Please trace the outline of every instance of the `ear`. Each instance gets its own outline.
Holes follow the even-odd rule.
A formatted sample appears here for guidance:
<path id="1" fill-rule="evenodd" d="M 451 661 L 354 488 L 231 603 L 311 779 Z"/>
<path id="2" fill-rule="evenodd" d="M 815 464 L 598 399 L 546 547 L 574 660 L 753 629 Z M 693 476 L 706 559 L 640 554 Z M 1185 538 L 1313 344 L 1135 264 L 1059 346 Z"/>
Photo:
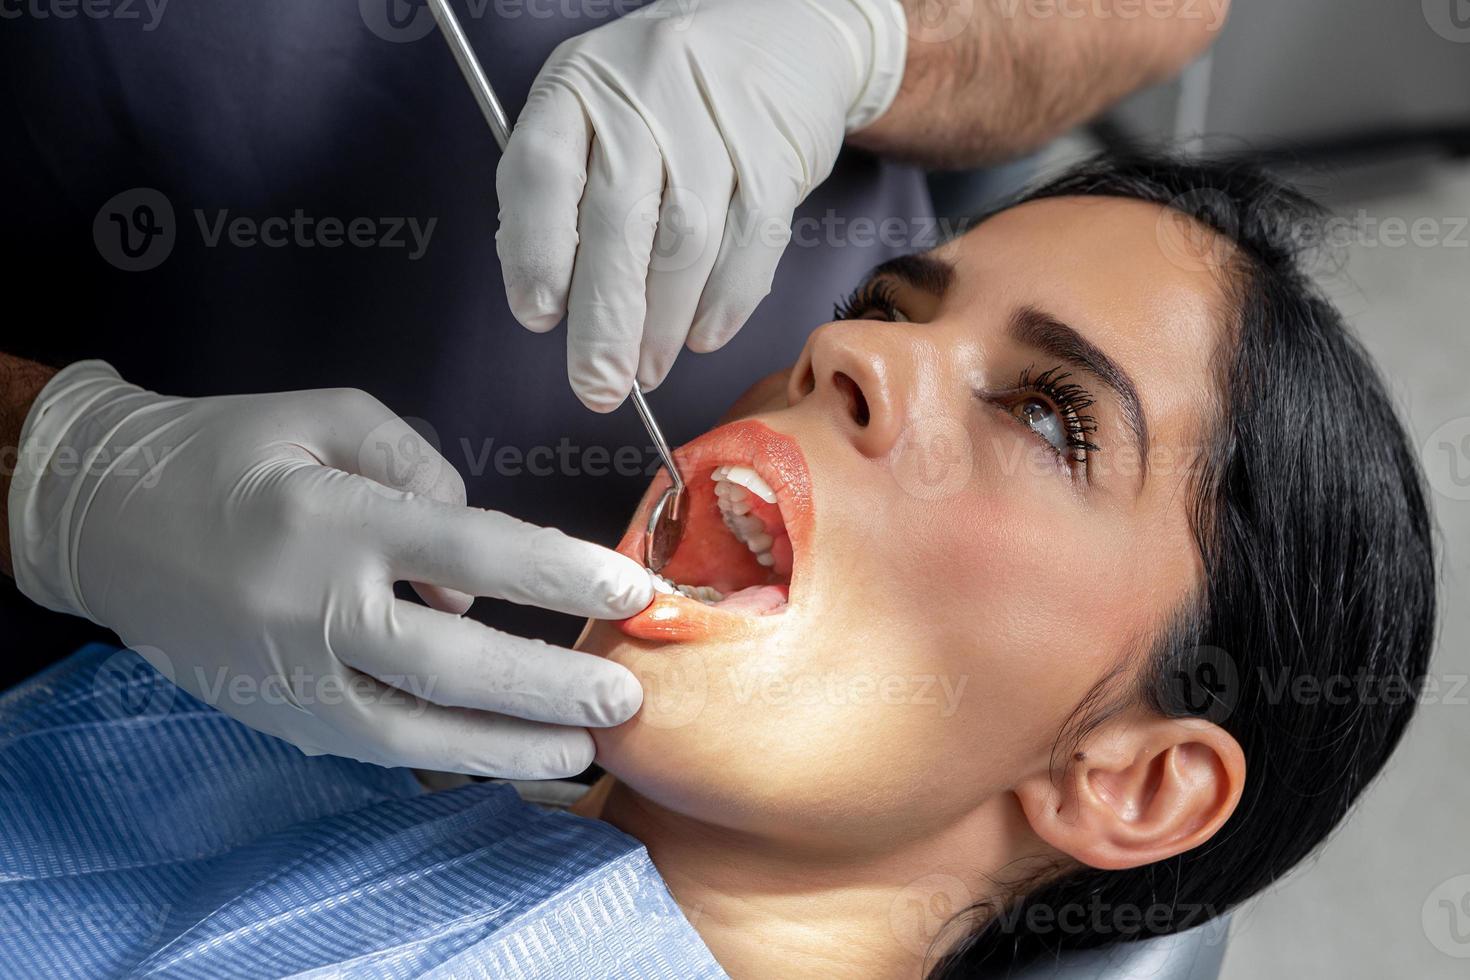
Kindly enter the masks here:
<path id="1" fill-rule="evenodd" d="M 1208 720 L 1193 718 L 1159 718 L 1140 709 L 1112 719 L 1090 735 L 1066 763 L 1060 778 L 1052 770 L 1029 777 L 1014 789 L 1033 831 L 1050 845 L 1088 866 L 1111 870 L 1136 867 L 1177 855 L 1209 840 L 1235 811 L 1244 786 L 1246 767 L 1243 752 L 1233 736 Z"/>

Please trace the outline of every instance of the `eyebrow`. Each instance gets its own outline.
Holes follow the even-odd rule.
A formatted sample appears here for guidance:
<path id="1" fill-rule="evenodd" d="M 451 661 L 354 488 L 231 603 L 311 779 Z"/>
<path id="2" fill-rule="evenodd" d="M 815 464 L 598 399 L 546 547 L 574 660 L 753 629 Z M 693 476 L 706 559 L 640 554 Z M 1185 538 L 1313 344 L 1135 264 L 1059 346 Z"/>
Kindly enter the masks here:
<path id="1" fill-rule="evenodd" d="M 1039 309 L 1027 306 L 1012 313 L 1009 332 L 1018 343 L 1035 348 L 1089 374 L 1114 392 L 1120 402 L 1124 421 L 1130 432 L 1141 460 L 1140 475 L 1147 473 L 1150 440 L 1147 422 L 1136 387 L 1131 378 L 1114 360 L 1070 325 Z M 869 274 L 869 280 L 887 276 L 897 279 L 918 290 L 942 299 L 955 277 L 954 265 L 925 252 L 897 257 L 879 265 Z"/>
<path id="2" fill-rule="evenodd" d="M 914 288 L 936 297 L 943 297 L 949 288 L 955 276 L 955 269 L 951 264 L 927 253 L 917 253 L 897 257 L 884 262 L 874 268 L 866 277 L 869 281 L 883 277 L 895 278 Z"/>
<path id="3" fill-rule="evenodd" d="M 1037 349 L 1091 375 L 1115 393 L 1120 402 L 1124 421 L 1131 433 L 1141 460 L 1141 472 L 1146 474 L 1149 455 L 1149 435 L 1147 421 L 1136 387 L 1128 374 L 1103 351 L 1072 327 L 1049 314 L 1033 307 L 1022 307 L 1011 315 L 1010 332 L 1017 342 Z"/>

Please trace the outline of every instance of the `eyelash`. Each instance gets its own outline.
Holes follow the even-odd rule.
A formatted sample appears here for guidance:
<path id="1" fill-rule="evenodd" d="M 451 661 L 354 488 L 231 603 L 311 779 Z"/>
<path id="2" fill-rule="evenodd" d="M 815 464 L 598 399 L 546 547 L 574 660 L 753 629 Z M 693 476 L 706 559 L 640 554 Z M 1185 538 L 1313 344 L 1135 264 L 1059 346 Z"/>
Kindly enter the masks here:
<path id="1" fill-rule="evenodd" d="M 1089 453 L 1100 451 L 1100 447 L 1089 438 L 1097 431 L 1095 416 L 1085 414 L 1085 410 L 1094 404 L 1094 400 L 1088 391 L 1080 385 L 1065 380 L 1072 376 L 1057 365 L 1032 378 L 1032 367 L 1024 368 L 1015 389 L 1008 394 L 1011 405 L 1019 404 L 1023 399 L 1039 394 L 1049 401 L 1062 420 L 1066 437 L 1066 446 L 1072 452 L 1064 453 L 1038 433 L 1037 437 L 1052 451 L 1070 465 L 1086 465 Z M 1026 425 L 1024 421 L 1017 419 L 1019 424 Z"/>
<path id="2" fill-rule="evenodd" d="M 1054 453 L 1070 466 L 1085 466 L 1088 454 L 1099 451 L 1099 446 L 1090 439 L 1097 429 L 1096 417 L 1084 413 L 1095 402 L 1089 392 L 1080 385 L 1066 380 L 1071 376 L 1058 365 L 1032 377 L 1033 368 L 1029 366 L 1022 371 L 1015 387 L 1006 396 L 1012 408 L 1024 398 L 1039 395 L 1049 402 L 1062 420 L 1069 452 L 1064 453 L 1033 428 L 1018 418 L 1018 423 L 1026 426 Z M 862 283 L 850 295 L 834 304 L 834 320 L 853 320 L 869 318 L 876 314 L 889 321 L 905 319 L 897 306 L 895 288 L 881 279 Z"/>
<path id="3" fill-rule="evenodd" d="M 849 296 L 836 302 L 833 311 L 835 320 L 854 320 L 867 318 L 876 313 L 889 320 L 905 319 L 896 304 L 896 292 L 892 284 L 882 280 L 870 280 L 857 287 Z"/>

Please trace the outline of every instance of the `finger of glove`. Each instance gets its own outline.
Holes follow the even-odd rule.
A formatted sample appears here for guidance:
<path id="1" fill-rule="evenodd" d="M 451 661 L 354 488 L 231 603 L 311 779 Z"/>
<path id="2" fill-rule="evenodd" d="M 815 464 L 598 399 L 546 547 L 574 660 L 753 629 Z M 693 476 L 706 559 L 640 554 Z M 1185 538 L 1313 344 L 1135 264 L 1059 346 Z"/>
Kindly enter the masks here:
<path id="1" fill-rule="evenodd" d="M 472 620 L 459 618 L 396 599 L 385 605 L 383 616 L 353 628 L 333 644 L 340 660 L 386 684 L 441 706 L 479 709 L 530 720 L 562 725 L 604 727 L 620 724 L 635 715 L 642 701 L 642 688 L 634 675 L 623 666 L 597 656 L 494 630 Z"/>
<path id="2" fill-rule="evenodd" d="M 409 498 L 387 508 L 380 519 L 393 574 L 415 581 L 424 581 L 479 596 L 487 596 L 575 615 L 604 619 L 622 619 L 637 613 L 653 601 L 653 589 L 648 571 L 631 559 L 608 548 L 568 536 L 558 530 L 534 525 L 494 511 L 446 506 Z"/>
<path id="3" fill-rule="evenodd" d="M 511 311 L 523 326 L 538 333 L 552 330 L 565 314 L 578 244 L 578 208 L 587 180 L 587 162 L 592 133 L 582 102 L 566 84 L 553 74 L 544 73 L 535 84 L 516 123 L 495 175 L 500 214 L 496 247 Z"/>
<path id="4" fill-rule="evenodd" d="M 591 409 L 605 413 L 619 406 L 630 391 L 637 368 L 646 311 L 646 282 L 663 184 L 662 157 L 641 117 L 623 102 L 611 102 L 599 106 L 587 183 L 578 218 L 579 245 L 571 285 L 568 318 L 568 374 L 575 393 Z"/>
<path id="5" fill-rule="evenodd" d="M 653 389 L 666 377 L 688 336 L 701 297 L 718 254 L 733 187 L 733 169 L 725 155 L 707 158 L 687 169 L 671 164 L 659 211 L 658 224 L 651 253 L 646 290 L 647 307 L 639 358 L 638 379 L 645 388 Z M 718 132 L 710 135 L 720 148 Z"/>
<path id="6" fill-rule="evenodd" d="M 396 491 L 419 495 L 444 504 L 464 506 L 468 497 L 462 476 L 437 449 L 437 435 L 425 421 L 415 428 L 374 397 L 351 388 L 316 392 L 317 411 L 325 413 L 324 435 L 312 449 L 325 465 L 351 472 Z M 412 587 L 431 607 L 458 615 L 468 611 L 475 597 L 450 588 L 415 582 Z"/>
<path id="7" fill-rule="evenodd" d="M 757 182 L 743 178 L 732 200 L 720 249 L 699 302 L 686 345 L 694 352 L 711 352 L 725 345 L 741 328 L 771 288 L 776 269 L 790 239 L 792 219 L 801 194 L 796 178 Z"/>
<path id="8" fill-rule="evenodd" d="M 596 747 L 585 728 L 550 725 L 471 709 L 446 707 L 419 700 L 359 673 L 348 687 L 350 694 L 318 709 L 320 714 L 336 730 L 337 738 L 315 743 L 314 747 L 381 766 L 418 768 L 491 777 L 530 779 L 562 778 L 582 772 L 593 762 Z"/>

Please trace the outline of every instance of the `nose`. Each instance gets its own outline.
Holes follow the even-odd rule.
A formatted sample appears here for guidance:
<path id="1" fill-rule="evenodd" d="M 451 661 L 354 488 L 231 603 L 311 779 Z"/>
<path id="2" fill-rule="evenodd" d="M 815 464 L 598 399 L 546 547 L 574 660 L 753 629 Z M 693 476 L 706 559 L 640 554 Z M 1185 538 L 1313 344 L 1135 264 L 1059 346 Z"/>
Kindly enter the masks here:
<path id="1" fill-rule="evenodd" d="M 865 321 L 835 321 L 818 328 L 811 335 L 788 381 L 788 403 L 809 402 L 822 408 L 849 437 L 858 451 L 871 458 L 885 457 L 902 434 L 907 384 L 903 368 L 902 340 L 895 325 Z"/>

